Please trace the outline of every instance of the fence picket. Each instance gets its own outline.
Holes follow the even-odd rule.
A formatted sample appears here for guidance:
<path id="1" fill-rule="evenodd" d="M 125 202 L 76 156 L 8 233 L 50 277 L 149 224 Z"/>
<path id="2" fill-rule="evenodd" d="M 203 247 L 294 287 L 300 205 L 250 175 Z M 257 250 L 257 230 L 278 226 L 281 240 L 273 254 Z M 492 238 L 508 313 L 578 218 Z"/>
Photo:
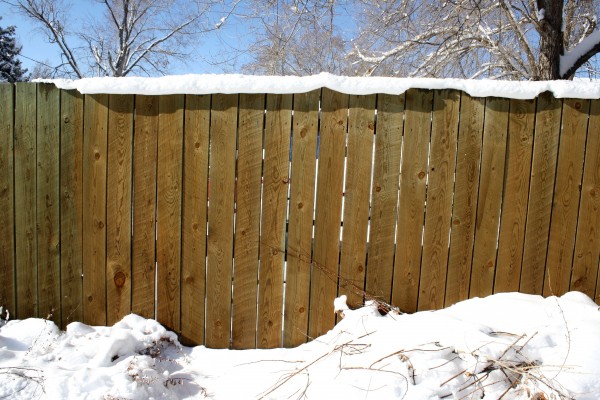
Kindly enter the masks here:
<path id="1" fill-rule="evenodd" d="M 15 226 L 14 215 L 14 195 L 15 191 L 14 172 L 14 156 L 13 152 L 14 140 L 14 85 L 0 84 L 0 172 L 0 208 L 0 221 L 0 302 L 9 313 L 15 314 L 16 300 L 15 273 L 15 256 L 14 252 L 15 246 L 14 230 Z"/>
<path id="2" fill-rule="evenodd" d="M 547 296 L 552 295 L 560 296 L 569 290 L 577 223 L 577 216 L 579 208 L 585 145 L 590 104 L 590 100 L 566 99 L 563 106 L 562 127 L 554 193 L 548 249 L 543 295 Z"/>
<path id="3" fill-rule="evenodd" d="M 60 173 L 59 164 L 60 91 L 52 84 L 39 84 L 37 94 L 37 162 L 36 196 L 37 200 L 36 219 L 38 252 L 37 259 L 39 316 L 48 317 L 57 324 L 61 323 L 60 267 L 59 226 L 59 177 Z"/>
<path id="4" fill-rule="evenodd" d="M 107 265 L 106 269 L 107 291 L 107 323 L 111 325 L 117 322 L 130 313 L 131 307 L 131 211 L 132 189 L 132 151 L 134 99 L 133 95 L 110 95 L 109 100 L 108 134 L 107 179 L 107 203 L 106 207 L 107 219 Z"/>
<path id="5" fill-rule="evenodd" d="M 284 333 L 284 346 L 290 347 L 299 345 L 307 341 L 308 334 L 309 301 L 312 246 L 313 220 L 315 189 L 316 155 L 319 114 L 319 100 L 320 90 L 316 90 L 303 94 L 294 94 L 294 106 L 292 150 L 292 162 L 290 204 L 287 252 L 287 262 L 285 296 Z"/>
<path id="6" fill-rule="evenodd" d="M 259 250 L 261 211 L 261 189 L 265 95 L 261 94 L 241 94 L 239 101 L 240 105 L 238 129 L 238 157 L 237 188 L 234 254 L 235 259 L 232 334 L 232 347 L 235 349 L 252 348 L 256 347 L 257 311 L 258 285 Z"/>
<path id="7" fill-rule="evenodd" d="M 493 293 L 494 274 L 496 265 L 498 232 L 502 199 L 507 139 L 509 101 L 506 99 L 488 98 L 486 104 L 481 162 L 479 190 L 475 228 L 475 237 L 469 297 L 483 297 Z"/>
<path id="8" fill-rule="evenodd" d="M 320 132 L 320 145 L 318 161 L 318 172 L 314 242 L 314 251 L 312 267 L 310 301 L 309 336 L 314 338 L 323 334 L 333 327 L 335 320 L 335 315 L 332 306 L 336 294 L 340 245 L 340 234 L 343 181 L 347 118 L 348 95 L 339 93 L 328 89 L 322 89 L 322 110 Z"/>
<path id="9" fill-rule="evenodd" d="M 238 95 L 225 95 L 217 94 L 212 97 L 211 125 L 210 138 L 210 157 L 209 178 L 210 186 L 208 216 L 207 269 L 206 285 L 207 289 L 206 306 L 207 313 L 206 318 L 205 342 L 207 346 L 215 348 L 228 348 L 230 343 L 231 297 L 233 240 L 233 216 L 234 206 L 236 139 Z"/>
<path id="10" fill-rule="evenodd" d="M 132 278 L 132 312 L 147 318 L 155 318 L 156 226 L 157 160 L 158 140 L 158 118 L 159 96 L 135 96 L 136 108 L 134 134 L 133 163 L 133 185 L 134 189 L 133 208 Z"/>
<path id="11" fill-rule="evenodd" d="M 159 106 L 157 201 L 157 318 L 162 324 L 179 333 L 181 324 L 180 319 L 181 294 L 180 286 L 181 246 L 181 213 L 182 191 L 183 137 L 183 122 L 184 96 L 180 95 L 160 96 Z"/>
<path id="12" fill-rule="evenodd" d="M 404 97 L 382 94 L 377 97 L 378 105 L 377 125 L 375 135 L 375 151 L 373 165 L 372 201 L 371 208 L 369 244 L 369 256 L 367 261 L 366 282 L 366 291 L 377 298 L 389 303 L 392 292 L 392 278 L 394 263 L 394 240 L 396 225 L 396 218 L 394 218 L 398 204 L 398 192 L 403 124 L 402 117 L 402 111 L 404 104 Z"/>
<path id="13" fill-rule="evenodd" d="M 421 268 L 422 240 L 428 158 L 428 150 L 430 138 L 433 93 L 425 90 L 411 89 L 406 94 L 404 132 L 403 138 L 398 213 L 398 220 L 396 230 L 396 248 L 392 302 L 403 310 L 410 312 L 417 311 L 417 306 Z"/>
<path id="14" fill-rule="evenodd" d="M 182 229 L 181 292 L 181 332 L 183 341 L 200 344 L 204 343 L 205 297 L 206 259 L 206 238 L 208 183 L 209 130 L 210 118 L 210 96 L 187 95 L 185 101 L 184 150 Z"/>
<path id="15" fill-rule="evenodd" d="M 376 102 L 376 95 L 369 96 L 350 96 L 349 107 L 347 164 L 346 181 L 344 191 L 344 205 L 342 246 L 340 264 L 340 285 L 339 294 L 347 294 L 347 303 L 355 306 L 362 305 L 365 282 L 368 231 L 370 204 L 370 189 L 373 158 L 373 148 L 375 129 L 374 111 Z"/>
<path id="16" fill-rule="evenodd" d="M 61 185 L 60 196 L 60 233 L 61 291 L 62 327 L 74 321 L 81 321 L 83 316 L 82 307 L 82 274 L 83 194 L 83 158 L 83 96 L 76 91 L 61 91 L 60 161 L 60 179 Z"/>
<path id="17" fill-rule="evenodd" d="M 521 274 L 521 266 L 523 251 L 528 194 L 530 183 L 531 164 L 535 109 L 535 100 L 510 100 L 510 107 L 505 179 L 505 185 L 502 203 L 502 209 L 498 247 L 498 251 L 494 292 L 509 292 L 518 291 Z"/>
<path id="18" fill-rule="evenodd" d="M 598 274 L 598 264 L 600 260 L 600 199 L 600 141 L 600 100 L 592 100 L 590 108 L 590 114 L 587 132 L 587 140 L 585 154 L 584 172 L 581 193 L 573 264 L 570 290 L 580 291 L 597 300 L 599 293 L 595 292 L 596 286 L 596 278 Z"/>
<path id="19" fill-rule="evenodd" d="M 443 307 L 444 303 L 447 274 L 449 237 L 452 209 L 455 164 L 460 104 L 460 92 L 443 90 L 434 94 L 430 156 L 426 205 L 426 213 L 423 237 L 423 249 L 418 310 L 438 309 Z"/>
<path id="20" fill-rule="evenodd" d="M 536 118 L 530 183 L 521 277 L 519 290 L 525 293 L 536 294 L 542 294 L 547 252 L 555 177 L 561 125 L 562 100 L 556 99 L 549 93 L 543 93 L 537 100 Z"/>
<path id="21" fill-rule="evenodd" d="M 83 206 L 85 211 L 83 215 L 83 291 L 84 295 L 83 304 L 83 318 L 85 323 L 93 325 L 106 325 L 107 321 L 106 298 L 106 195 L 107 169 L 107 136 L 109 96 L 104 94 L 85 95 L 84 128 L 83 179 Z"/>

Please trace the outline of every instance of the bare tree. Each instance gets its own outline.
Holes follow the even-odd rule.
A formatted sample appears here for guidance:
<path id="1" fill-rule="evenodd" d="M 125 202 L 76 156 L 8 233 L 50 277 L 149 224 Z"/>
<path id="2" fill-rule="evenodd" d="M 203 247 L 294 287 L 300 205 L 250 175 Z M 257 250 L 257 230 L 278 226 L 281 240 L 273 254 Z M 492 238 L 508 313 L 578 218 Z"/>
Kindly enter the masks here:
<path id="1" fill-rule="evenodd" d="M 125 76 L 135 72 L 150 75 L 154 73 L 164 74 L 170 62 L 174 59 L 184 59 L 192 42 L 200 34 L 219 28 L 233 10 L 240 0 L 198 0 L 194 1 L 178 0 L 93 0 L 102 6 L 104 13 L 101 17 L 88 21 L 82 26 L 76 27 L 69 17 L 69 10 L 72 4 L 69 0 L 0 0 L 15 7 L 19 12 L 37 22 L 52 44 L 56 44 L 60 49 L 63 63 L 59 68 L 65 68 L 67 74 L 81 78 L 88 75 L 107 76 Z M 216 18 L 217 24 L 209 19 L 213 12 L 223 13 L 221 19 Z"/>
<path id="2" fill-rule="evenodd" d="M 324 72 L 346 74 L 350 69 L 345 57 L 349 49 L 348 44 L 336 23 L 336 18 L 339 14 L 340 1 L 300 0 L 255 0 L 249 10 L 250 28 L 256 42 L 247 50 L 252 60 L 243 67 L 247 72 L 254 73 L 286 75 L 308 75 Z"/>
<path id="3" fill-rule="evenodd" d="M 588 64 L 591 58 L 600 51 L 600 35 L 597 29 L 597 16 L 600 10 L 600 2 L 593 0 L 425 0 L 421 1 L 401 0 L 395 1 L 373 0 L 361 0 L 360 34 L 353 42 L 352 56 L 355 64 L 362 74 L 475 78 L 481 77 L 536 80 L 567 79 L 573 76 L 577 69 Z"/>

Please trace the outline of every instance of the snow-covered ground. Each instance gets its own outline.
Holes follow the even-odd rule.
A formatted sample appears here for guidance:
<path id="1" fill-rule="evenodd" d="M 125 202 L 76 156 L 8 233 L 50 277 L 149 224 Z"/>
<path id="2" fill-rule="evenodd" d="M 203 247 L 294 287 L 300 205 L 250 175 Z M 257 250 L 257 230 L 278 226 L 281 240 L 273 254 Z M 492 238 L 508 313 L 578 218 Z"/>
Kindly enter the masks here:
<path id="1" fill-rule="evenodd" d="M 309 343 L 293 349 L 233 351 L 181 346 L 173 334 L 154 321 L 131 314 L 112 327 L 94 327 L 72 322 L 63 333 L 51 322 L 41 319 L 13 320 L 0 327 L 0 398 L 23 399 L 177 399 L 181 398 L 248 399 L 460 399 L 600 399 L 600 308 L 582 293 L 572 292 L 559 298 L 510 293 L 465 301 L 443 310 L 400 315 L 392 312 L 382 317 L 373 303 L 357 310 L 342 310 L 345 316 L 333 330 Z M 336 301 L 337 309 L 345 309 L 345 300 Z"/>

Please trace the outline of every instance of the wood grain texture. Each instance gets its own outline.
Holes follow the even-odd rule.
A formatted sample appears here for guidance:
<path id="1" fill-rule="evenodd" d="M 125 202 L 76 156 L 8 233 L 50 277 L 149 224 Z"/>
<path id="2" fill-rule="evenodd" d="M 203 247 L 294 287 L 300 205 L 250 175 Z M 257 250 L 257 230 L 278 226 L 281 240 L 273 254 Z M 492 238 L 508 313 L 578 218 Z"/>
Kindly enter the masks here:
<path id="1" fill-rule="evenodd" d="M 60 267 L 59 196 L 59 178 L 60 174 L 59 163 L 60 92 L 55 85 L 49 84 L 38 84 L 37 95 L 37 177 L 36 181 L 37 191 L 36 195 L 37 199 L 36 219 L 38 251 L 37 260 L 39 316 L 48 317 L 57 324 L 61 323 Z"/>
<path id="2" fill-rule="evenodd" d="M 181 300 L 180 279 L 181 257 L 181 225 L 183 142 L 183 123 L 184 95 L 171 95 L 159 97 L 158 161 L 157 178 L 157 313 L 158 322 L 179 333 L 181 328 L 180 313 Z"/>
<path id="3" fill-rule="evenodd" d="M 454 189 L 454 198 L 447 277 L 444 305 L 448 306 L 468 298 L 470 282 L 477 204 L 477 196 L 479 188 L 480 164 L 485 106 L 485 99 L 471 97 L 463 92 L 461 99 L 461 116 L 459 125 L 458 144 L 456 162 L 456 173 Z"/>
<path id="4" fill-rule="evenodd" d="M 205 296 L 206 260 L 206 237 L 208 182 L 209 131 L 210 117 L 210 95 L 187 95 L 185 109 L 184 154 L 183 187 L 181 288 L 181 330 L 182 340 L 191 344 L 204 344 Z"/>
<path id="5" fill-rule="evenodd" d="M 542 294 L 547 252 L 557 160 L 559 137 L 561 125 L 562 100 L 556 99 L 549 93 L 543 93 L 538 98 L 537 103 L 532 162 L 523 257 L 519 290 L 524 293 L 535 294 Z"/>
<path id="6" fill-rule="evenodd" d="M 492 294 L 496 266 L 498 234 L 502 200 L 507 142 L 509 99 L 488 98 L 486 104 L 479 189 L 475 230 L 475 240 L 469 297 L 482 297 Z"/>
<path id="7" fill-rule="evenodd" d="M 458 128 L 460 105 L 460 93 L 456 91 L 444 90 L 434 93 L 428 181 L 423 246 L 423 251 L 418 306 L 419 310 L 439 309 L 444 307 L 448 260 L 449 236 L 451 225 L 452 206 L 457 145 Z"/>
<path id="8" fill-rule="evenodd" d="M 234 252 L 235 259 L 233 305 L 232 338 L 232 348 L 237 349 L 256 348 L 257 311 L 259 254 L 261 199 L 261 191 L 265 94 L 241 94 L 239 102 L 237 188 Z"/>
<path id="9" fill-rule="evenodd" d="M 375 95 L 363 96 L 350 95 L 349 104 L 348 131 L 346 178 L 344 193 L 344 207 L 341 257 L 340 262 L 340 286 L 338 295 L 347 295 L 347 304 L 355 306 L 363 305 L 363 292 L 365 288 L 365 281 L 368 231 L 370 204 L 370 189 L 373 158 L 373 148 L 375 128 L 374 112 L 376 101 Z"/>
<path id="10" fill-rule="evenodd" d="M 282 341 L 283 291 L 284 274 L 287 198 L 289 182 L 289 163 L 292 109 L 292 95 L 282 95 L 268 94 L 266 105 L 265 141 L 264 182 L 263 188 L 261 229 L 259 283 L 257 335 L 257 348 L 272 348 L 281 347 Z"/>
<path id="11" fill-rule="evenodd" d="M 159 100 L 158 96 L 136 96 L 136 111 L 134 133 L 133 164 L 133 184 L 134 190 L 133 209 L 132 278 L 132 312 L 147 318 L 155 318 L 155 282 L 156 254 L 156 181 L 157 173 L 158 125 Z"/>
<path id="12" fill-rule="evenodd" d="M 107 321 L 106 298 L 106 203 L 107 157 L 108 94 L 85 95 L 84 128 L 83 183 L 83 206 L 85 211 L 83 217 L 83 319 L 86 324 L 95 325 L 106 325 Z"/>
<path id="13" fill-rule="evenodd" d="M 581 193 L 573 266 L 570 289 L 580 291 L 597 300 L 595 296 L 596 284 L 596 278 L 598 274 L 598 265 L 600 258 L 600 100 L 592 100 L 587 131 L 587 139 L 585 152 L 584 171 Z"/>
<path id="14" fill-rule="evenodd" d="M 505 183 L 502 205 L 497 262 L 494 289 L 494 293 L 503 292 L 515 292 L 519 290 L 527 209 L 528 195 L 530 180 L 535 114 L 535 100 L 510 100 L 510 108 Z"/>
<path id="15" fill-rule="evenodd" d="M 392 303 L 406 311 L 413 312 L 417 310 L 421 266 L 422 244 L 422 235 L 424 220 L 425 195 L 428 165 L 428 150 L 430 138 L 433 92 L 416 89 L 412 89 L 406 92 L 404 134 L 403 139 L 397 228 L 396 233 L 397 240 L 393 283 Z"/>
<path id="16" fill-rule="evenodd" d="M 3 83 L 0 87 L 0 172 L 0 210 L 4 210 L 0 215 L 0 302 L 8 312 L 14 315 L 16 306 L 15 267 L 15 244 L 14 231 L 15 227 L 14 214 L 14 155 L 13 151 L 14 113 L 14 85 Z"/>
<path id="17" fill-rule="evenodd" d="M 369 294 L 386 302 L 390 301 L 392 286 L 392 277 L 394 265 L 394 255 L 396 227 L 396 216 L 397 212 L 403 121 L 404 96 L 380 94 L 377 99 L 378 110 L 375 140 L 375 152 L 373 164 L 373 175 L 369 243 L 369 254 L 367 262 L 366 281 L 366 290 Z"/>
<path id="18" fill-rule="evenodd" d="M 74 91 L 61 91 L 60 154 L 60 232 L 61 292 L 62 326 L 63 330 L 70 322 L 83 320 L 82 293 L 82 284 L 83 196 L 83 95 Z"/>
<path id="19" fill-rule="evenodd" d="M 238 95 L 227 95 L 215 94 L 212 98 L 209 169 L 210 192 L 209 196 L 207 254 L 208 258 L 206 283 L 207 293 L 205 342 L 207 347 L 216 348 L 228 348 L 230 344 L 232 266 L 233 246 L 233 214 L 234 206 L 236 138 Z"/>
<path id="20" fill-rule="evenodd" d="M 36 189 L 36 158 L 37 154 L 36 131 L 36 85 L 32 83 L 19 83 L 15 89 L 14 153 L 15 195 L 15 256 L 17 303 L 15 318 L 38 317 L 37 278 Z"/>
<path id="21" fill-rule="evenodd" d="M 549 241 L 543 292 L 544 296 L 555 295 L 560 296 L 569 290 L 577 224 L 577 215 L 579 209 L 587 126 L 590 100 L 566 99 L 563 106 L 562 126 L 553 201 Z"/>
<path id="22" fill-rule="evenodd" d="M 306 93 L 294 95 L 294 106 L 292 149 L 292 170 L 287 252 L 287 260 L 283 343 L 285 348 L 297 346 L 307 341 L 308 334 L 309 301 L 312 246 L 313 218 L 315 189 L 316 155 L 320 89 Z"/>
<path id="23" fill-rule="evenodd" d="M 107 217 L 107 265 L 106 269 L 107 299 L 107 324 L 113 325 L 131 312 L 131 236 L 132 216 L 131 212 L 132 198 L 132 159 L 134 95 L 110 95 L 109 100 L 108 132 L 107 181 L 107 203 L 106 207 Z"/>
<path id="24" fill-rule="evenodd" d="M 344 164 L 346 137 L 348 96 L 328 89 L 322 89 L 320 141 L 318 172 L 313 260 L 311 280 L 309 337 L 317 337 L 325 333 L 332 328 L 335 322 L 335 315 L 332 310 L 331 305 L 336 296 L 340 243 L 340 233 Z"/>

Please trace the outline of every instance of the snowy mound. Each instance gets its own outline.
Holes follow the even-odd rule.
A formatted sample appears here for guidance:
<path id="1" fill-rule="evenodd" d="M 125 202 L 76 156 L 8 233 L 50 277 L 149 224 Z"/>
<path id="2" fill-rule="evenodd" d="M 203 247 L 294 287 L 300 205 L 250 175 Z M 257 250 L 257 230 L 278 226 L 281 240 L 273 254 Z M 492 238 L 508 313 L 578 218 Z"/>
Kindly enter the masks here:
<path id="1" fill-rule="evenodd" d="M 322 73 L 318 75 L 302 77 L 288 76 L 272 76 L 222 75 L 214 74 L 169 76 L 153 78 L 128 77 L 114 78 L 86 78 L 78 80 L 38 80 L 42 82 L 51 82 L 61 89 L 75 89 L 84 94 L 104 93 L 111 94 L 137 94 L 154 95 L 177 94 L 248 93 L 302 93 L 325 87 L 336 91 L 353 95 L 378 94 L 400 94 L 411 88 L 432 89 L 455 89 L 463 91 L 474 97 L 499 97 L 519 99 L 532 99 L 549 90 L 557 98 L 600 99 L 600 81 L 543 81 L 537 82 L 418 78 L 356 77 L 345 77 Z"/>
<path id="2" fill-rule="evenodd" d="M 63 334 L 50 322 L 39 319 L 7 322 L 0 330 L 0 398 L 81 399 L 203 399 L 280 399 L 297 398 L 320 399 L 501 399 L 597 399 L 600 392 L 600 312 L 598 306 L 582 293 L 571 292 L 561 297 L 544 298 L 525 294 L 499 294 L 482 299 L 467 300 L 444 310 L 401 315 L 392 312 L 382 317 L 374 303 L 357 310 L 348 310 L 343 299 L 336 300 L 336 308 L 344 314 L 344 319 L 329 333 L 295 349 L 233 351 L 181 347 L 174 334 L 154 322 L 131 314 L 112 327 L 93 327 L 73 322 Z"/>

